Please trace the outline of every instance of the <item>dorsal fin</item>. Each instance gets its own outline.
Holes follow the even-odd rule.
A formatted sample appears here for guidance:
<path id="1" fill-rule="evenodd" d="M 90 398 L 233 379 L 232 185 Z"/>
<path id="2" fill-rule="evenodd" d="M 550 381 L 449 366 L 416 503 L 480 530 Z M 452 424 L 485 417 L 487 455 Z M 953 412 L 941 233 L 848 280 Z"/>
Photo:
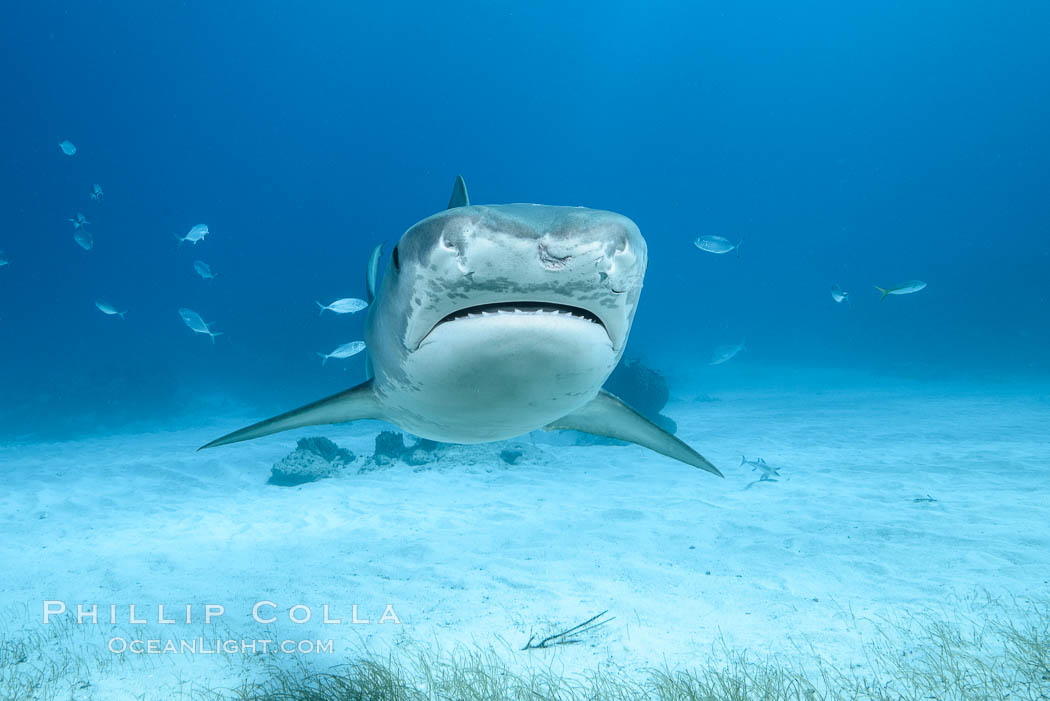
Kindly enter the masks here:
<path id="1" fill-rule="evenodd" d="M 366 286 L 367 300 L 370 305 L 375 298 L 376 287 L 379 263 L 382 253 L 383 244 L 379 243 L 373 250 L 370 256 L 366 270 Z"/>
<path id="2" fill-rule="evenodd" d="M 448 209 L 466 206 L 470 204 L 467 190 L 464 179 L 461 175 L 457 175 L 452 194 L 448 205 Z"/>

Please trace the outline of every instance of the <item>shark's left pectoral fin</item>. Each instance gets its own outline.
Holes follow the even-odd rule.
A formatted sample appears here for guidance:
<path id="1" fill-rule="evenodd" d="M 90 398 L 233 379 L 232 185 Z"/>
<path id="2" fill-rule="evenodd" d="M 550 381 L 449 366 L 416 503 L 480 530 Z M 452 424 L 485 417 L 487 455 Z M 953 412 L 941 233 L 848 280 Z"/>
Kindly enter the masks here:
<path id="1" fill-rule="evenodd" d="M 230 433 L 203 446 L 199 450 L 257 438 L 286 430 L 313 425 L 338 423 L 360 419 L 384 419 L 383 412 L 374 392 L 372 381 L 368 381 L 351 389 Z"/>
<path id="2" fill-rule="evenodd" d="M 702 456 L 682 441 L 643 417 L 615 396 L 602 390 L 594 399 L 578 410 L 546 426 L 546 430 L 574 430 L 617 439 L 637 444 L 672 458 L 722 477 L 722 473 Z"/>

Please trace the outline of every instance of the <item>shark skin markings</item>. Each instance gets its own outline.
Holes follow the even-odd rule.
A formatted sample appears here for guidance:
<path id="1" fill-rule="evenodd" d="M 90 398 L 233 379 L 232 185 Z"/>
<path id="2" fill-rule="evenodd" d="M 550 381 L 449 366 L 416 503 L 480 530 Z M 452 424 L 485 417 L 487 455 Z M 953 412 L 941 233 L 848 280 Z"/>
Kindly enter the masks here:
<path id="1" fill-rule="evenodd" d="M 507 439 L 542 428 L 575 430 L 628 441 L 722 477 L 721 472 L 690 446 L 648 420 L 601 387 L 621 358 L 634 316 L 647 264 L 646 244 L 634 222 L 613 212 L 585 208 L 529 204 L 471 205 L 461 176 L 456 181 L 449 208 L 412 225 L 393 249 L 377 290 L 379 246 L 371 256 L 366 275 L 370 304 L 365 326 L 369 379 L 358 386 L 218 438 L 201 449 L 248 440 L 295 428 L 363 419 L 383 420 L 420 437 L 451 443 L 479 443 Z"/>

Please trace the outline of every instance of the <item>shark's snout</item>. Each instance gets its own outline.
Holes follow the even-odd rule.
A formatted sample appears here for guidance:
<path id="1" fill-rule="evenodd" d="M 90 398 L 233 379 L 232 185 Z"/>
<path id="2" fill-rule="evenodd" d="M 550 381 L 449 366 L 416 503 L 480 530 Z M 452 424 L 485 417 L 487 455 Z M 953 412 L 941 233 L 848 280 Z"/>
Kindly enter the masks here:
<path id="1" fill-rule="evenodd" d="M 571 239 L 561 236 L 548 236 L 524 238 L 506 236 L 502 241 L 487 231 L 479 232 L 477 227 L 470 224 L 448 227 L 453 230 L 442 232 L 429 258 L 430 265 L 440 267 L 453 262 L 462 275 L 472 274 L 483 268 L 498 268 L 506 264 L 516 265 L 515 275 L 529 275 L 530 271 L 538 272 L 571 273 L 575 267 L 585 273 L 593 270 L 603 278 L 625 272 L 634 275 L 644 272 L 644 257 L 640 260 L 632 251 L 629 239 L 625 234 L 614 232 L 590 232 Z"/>
<path id="2" fill-rule="evenodd" d="M 533 205 L 505 205 L 484 208 L 493 210 L 522 208 L 513 214 L 539 214 L 541 210 L 567 210 L 556 224 L 546 230 L 522 227 L 520 219 L 501 213 L 480 218 L 465 213 L 449 216 L 428 259 L 432 270 L 446 269 L 453 276 L 458 274 L 483 287 L 486 277 L 511 290 L 546 285 L 554 289 L 574 284 L 581 289 L 574 294 L 590 295 L 596 290 L 620 295 L 640 288 L 646 267 L 645 245 L 632 221 L 618 214 L 580 208 L 541 207 Z"/>
<path id="3" fill-rule="evenodd" d="M 424 220 L 405 235 L 400 243 L 401 283 L 410 284 L 420 292 L 412 297 L 404 339 L 405 347 L 414 351 L 441 324 L 497 314 L 530 313 L 536 326 L 545 322 L 548 311 L 602 326 L 614 351 L 622 350 L 632 320 L 646 266 L 645 243 L 633 222 L 620 214 L 583 208 L 527 205 L 461 207 Z"/>

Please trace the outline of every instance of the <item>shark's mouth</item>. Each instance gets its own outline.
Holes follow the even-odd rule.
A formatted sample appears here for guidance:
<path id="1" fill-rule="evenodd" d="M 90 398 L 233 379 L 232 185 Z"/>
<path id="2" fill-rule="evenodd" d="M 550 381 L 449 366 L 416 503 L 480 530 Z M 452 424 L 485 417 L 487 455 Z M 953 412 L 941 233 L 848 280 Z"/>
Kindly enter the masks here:
<path id="1" fill-rule="evenodd" d="M 566 315 L 579 318 L 599 325 L 604 329 L 605 325 L 597 315 L 583 308 L 560 304 L 533 302 L 501 302 L 474 306 L 458 310 L 444 317 L 439 324 L 466 318 L 481 317 L 499 314 L 542 315 Z"/>
<path id="2" fill-rule="evenodd" d="M 445 324 L 461 320 L 500 316 L 570 317 L 582 321 L 595 324 L 608 334 L 608 329 L 603 321 L 595 313 L 580 307 L 547 302 L 516 301 L 492 303 L 472 306 L 457 310 L 447 315 L 438 322 L 430 332 Z"/>

